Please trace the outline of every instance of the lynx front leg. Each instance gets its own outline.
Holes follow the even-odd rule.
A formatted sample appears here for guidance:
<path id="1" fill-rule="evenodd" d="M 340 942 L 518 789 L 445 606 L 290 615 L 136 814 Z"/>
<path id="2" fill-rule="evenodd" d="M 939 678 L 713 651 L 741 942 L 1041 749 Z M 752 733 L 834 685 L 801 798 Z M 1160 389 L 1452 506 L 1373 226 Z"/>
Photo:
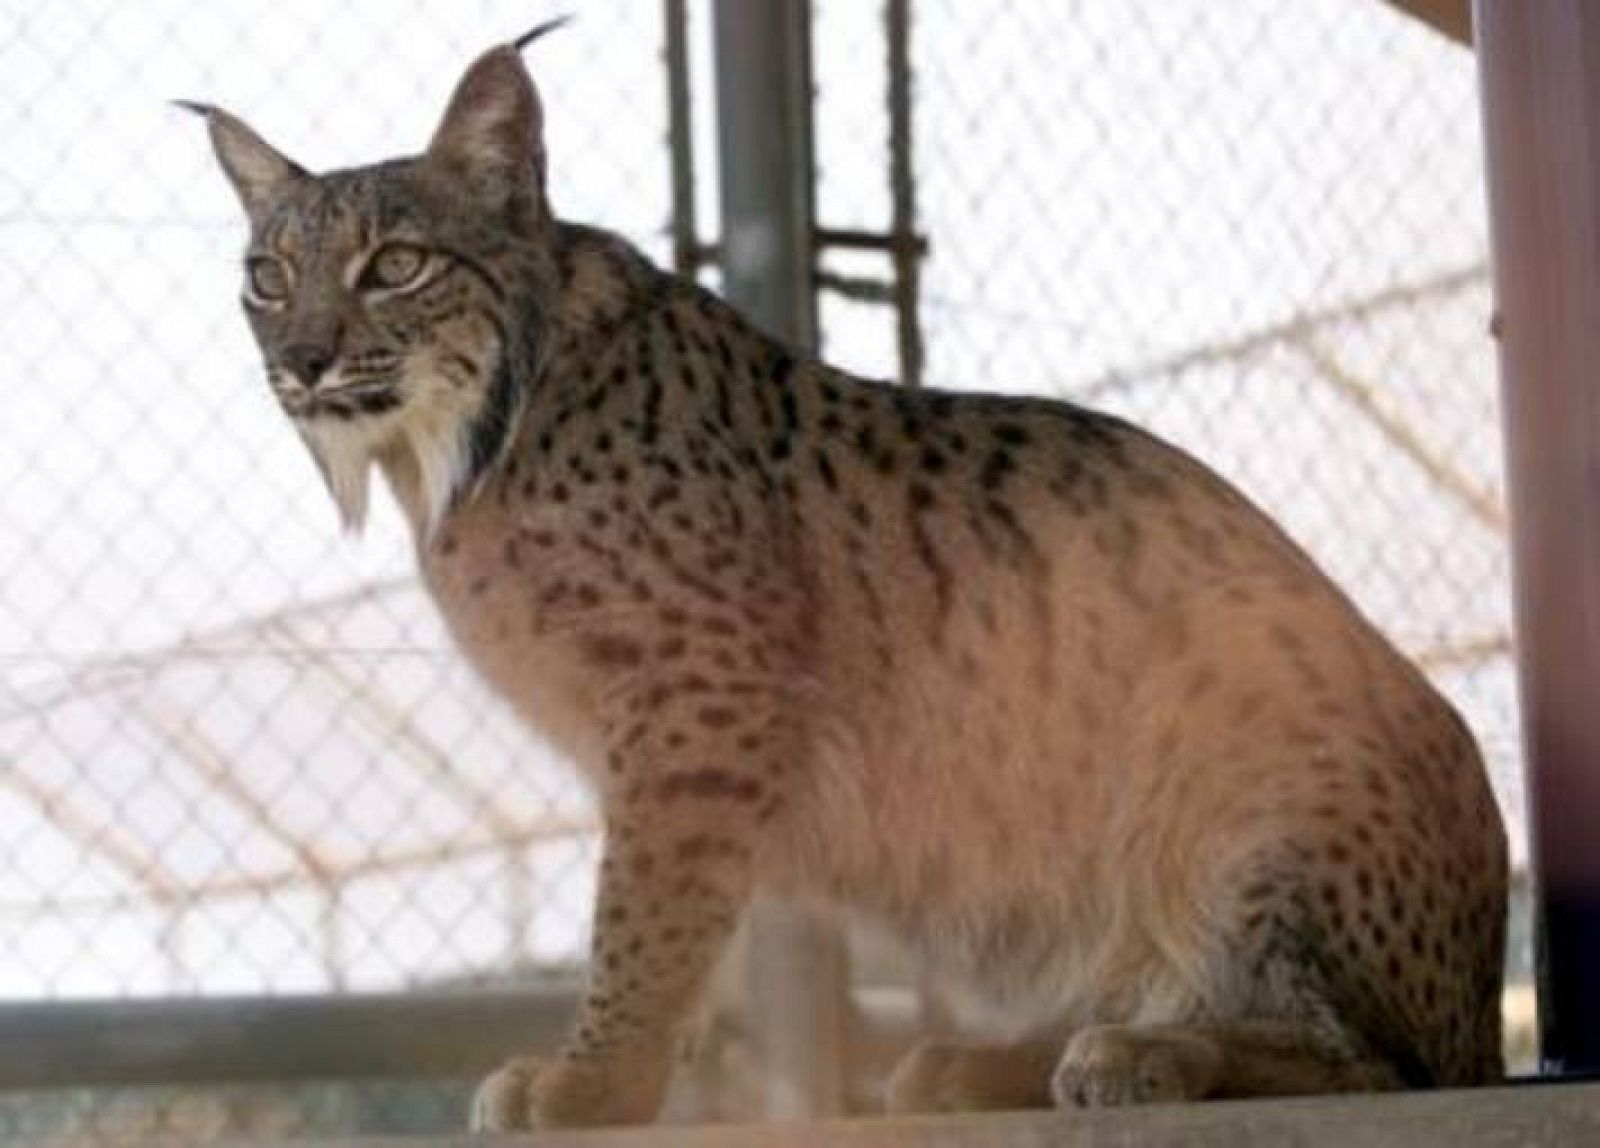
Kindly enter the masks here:
<path id="1" fill-rule="evenodd" d="M 575 1031 L 564 1049 L 548 1059 L 526 1058 L 513 1061 L 484 1083 L 475 1102 L 474 1125 L 488 1131 L 648 1122 L 655 1117 L 666 1089 L 680 1029 L 722 952 L 750 895 L 752 860 L 760 825 L 779 807 L 771 773 L 746 759 L 737 769 L 682 764 L 627 781 L 607 794 L 607 837 L 596 910 L 589 986 L 580 1005 Z"/>

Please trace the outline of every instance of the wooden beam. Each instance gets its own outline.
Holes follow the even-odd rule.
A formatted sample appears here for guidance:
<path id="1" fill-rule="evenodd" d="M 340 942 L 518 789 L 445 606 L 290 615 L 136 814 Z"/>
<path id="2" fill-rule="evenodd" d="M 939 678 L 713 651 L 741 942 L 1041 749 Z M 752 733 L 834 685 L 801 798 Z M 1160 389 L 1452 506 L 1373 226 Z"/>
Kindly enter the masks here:
<path id="1" fill-rule="evenodd" d="M 1385 0 L 1392 6 L 1425 23 L 1441 34 L 1464 46 L 1472 47 L 1473 37 L 1470 0 Z"/>
<path id="2" fill-rule="evenodd" d="M 1416 1148 L 1420 1145 L 1449 1145 L 1453 1148 L 1501 1148 L 1506 1145 L 1591 1145 L 1600 1143 L 1600 1084 L 1222 1102 L 1117 1108 L 1058 1113 L 971 1114 L 908 1119 L 539 1132 L 492 1138 L 496 1148 L 938 1148 L 1108 1148 L 1119 1144 L 1159 1148 L 1350 1148 Z M 319 1143 L 395 1148 L 482 1148 L 491 1142 L 465 1134 L 401 1139 L 390 1134 L 368 1141 L 346 1133 Z M 260 1148 L 304 1148 L 309 1140 L 265 1139 L 253 1128 L 248 1142 Z"/>

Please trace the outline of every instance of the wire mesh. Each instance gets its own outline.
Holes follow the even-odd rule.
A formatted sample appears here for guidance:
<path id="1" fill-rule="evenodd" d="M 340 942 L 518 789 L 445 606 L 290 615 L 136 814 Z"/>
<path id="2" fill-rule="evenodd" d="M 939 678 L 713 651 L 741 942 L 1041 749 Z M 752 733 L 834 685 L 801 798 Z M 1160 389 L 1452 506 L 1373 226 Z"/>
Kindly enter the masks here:
<path id="1" fill-rule="evenodd" d="M 465 60 L 545 14 L 494 2 L 197 5 L 190 0 L 24 5 L 2 6 L 0 129 L 9 144 L 0 192 L 0 491 L 0 921 L 0 998 L 385 989 L 516 975 L 582 961 L 594 857 L 592 809 L 560 766 L 489 698 L 457 661 L 416 584 L 398 516 L 381 511 L 360 546 L 341 539 L 317 478 L 261 386 L 231 277 L 242 223 L 193 122 L 165 109 L 169 97 L 200 96 L 231 108 L 308 166 L 342 165 L 420 146 Z M 910 4 L 917 228 L 931 242 L 919 293 L 928 384 L 1066 395 L 1129 414 L 1207 459 L 1269 507 L 1461 706 L 1488 753 L 1519 864 L 1526 858 L 1479 154 L 1471 56 L 1365 0 L 1164 0 L 1160 3 L 915 0 Z M 613 0 L 537 48 L 557 209 L 625 232 L 664 263 L 672 258 L 661 4 Z M 884 231 L 891 218 L 883 8 L 850 0 L 816 2 L 818 221 L 827 227 Z M 827 294 L 820 310 L 826 353 L 844 366 L 888 375 L 898 353 L 894 317 L 879 305 Z M 882 253 L 828 252 L 824 267 L 845 276 L 884 275 Z M 59 1142 L 95 1141 L 93 1119 L 60 1100 Z M 338 1131 L 348 1111 L 317 1101 L 295 1133 Z"/>
<path id="2" fill-rule="evenodd" d="M 9 942 L 0 948 L 0 996 L 22 997 L 385 988 L 582 957 L 593 855 L 592 814 L 579 790 L 462 670 L 412 576 L 408 541 L 391 513 L 358 546 L 338 537 L 316 475 L 271 404 L 233 296 L 242 219 L 196 124 L 165 101 L 195 95 L 234 109 L 299 161 L 318 169 L 420 148 L 466 60 L 538 15 L 502 4 L 294 6 L 248 2 L 214 7 L 167 0 L 145 4 L 6 5 L 1 123 L 10 148 L 1 209 L 4 373 L 27 384 L 5 388 L 0 475 L 8 493 L 0 549 L 0 760 L 0 908 Z M 638 0 L 601 6 L 537 49 L 559 207 L 620 229 L 662 257 L 669 214 L 659 4 Z"/>

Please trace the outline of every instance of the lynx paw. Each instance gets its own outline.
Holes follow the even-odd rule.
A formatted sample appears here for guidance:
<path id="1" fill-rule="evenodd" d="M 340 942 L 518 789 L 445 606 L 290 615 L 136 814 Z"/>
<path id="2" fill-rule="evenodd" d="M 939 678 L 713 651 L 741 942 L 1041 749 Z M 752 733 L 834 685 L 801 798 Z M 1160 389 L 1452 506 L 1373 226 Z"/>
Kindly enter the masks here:
<path id="1" fill-rule="evenodd" d="M 1179 1033 L 1154 1033 L 1129 1027 L 1101 1026 L 1082 1030 L 1070 1040 L 1051 1080 L 1051 1094 L 1058 1107 L 1105 1107 L 1135 1104 L 1180 1102 L 1202 1098 L 1216 1085 L 1221 1052 L 1206 1038 Z"/>
<path id="2" fill-rule="evenodd" d="M 655 1118 L 664 1085 L 664 1067 L 653 1062 L 620 1066 L 562 1056 L 550 1057 L 520 1057 L 512 1059 L 485 1080 L 472 1100 L 471 1127 L 474 1132 L 507 1132 L 644 1123 Z"/>
<path id="3" fill-rule="evenodd" d="M 479 1133 L 497 1133 L 532 1130 L 542 1125 L 537 1109 L 535 1092 L 546 1065 L 540 1058 L 522 1057 L 511 1060 L 484 1080 L 474 1095 L 470 1120 L 471 1131 Z"/>
<path id="4" fill-rule="evenodd" d="M 631 1114 L 616 1109 L 616 1102 L 625 1099 L 617 1090 L 607 1088 L 603 1074 L 595 1067 L 559 1058 L 519 1057 L 508 1062 L 484 1081 L 474 1097 L 471 1118 L 473 1132 L 506 1132 L 601 1125 L 632 1120 Z"/>

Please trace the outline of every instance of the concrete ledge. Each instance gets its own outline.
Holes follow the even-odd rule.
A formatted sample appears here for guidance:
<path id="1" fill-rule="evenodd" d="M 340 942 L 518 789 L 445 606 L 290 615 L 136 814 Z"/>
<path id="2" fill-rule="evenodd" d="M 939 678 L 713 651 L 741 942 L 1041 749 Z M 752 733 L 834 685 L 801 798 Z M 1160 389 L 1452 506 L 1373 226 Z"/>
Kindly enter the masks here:
<path id="1" fill-rule="evenodd" d="M 366 995 L 70 1001 L 0 1004 L 0 1090 L 150 1084 L 271 1083 L 365 1077 L 415 1078 L 478 1075 L 515 1052 L 553 1045 L 569 1024 L 576 1000 L 576 989 L 542 985 L 514 990 Z"/>
<path id="2" fill-rule="evenodd" d="M 890 1121 L 866 1119 L 825 1123 L 550 1133 L 506 1138 L 360 1139 L 317 1142 L 360 1148 L 803 1148 L 1245 1148 L 1418 1148 L 1495 1148 L 1600 1145 L 1600 1083 L 1524 1085 L 1480 1090 L 1272 1101 L 1216 1102 L 1198 1105 L 1074 1113 L 1026 1113 Z"/>

